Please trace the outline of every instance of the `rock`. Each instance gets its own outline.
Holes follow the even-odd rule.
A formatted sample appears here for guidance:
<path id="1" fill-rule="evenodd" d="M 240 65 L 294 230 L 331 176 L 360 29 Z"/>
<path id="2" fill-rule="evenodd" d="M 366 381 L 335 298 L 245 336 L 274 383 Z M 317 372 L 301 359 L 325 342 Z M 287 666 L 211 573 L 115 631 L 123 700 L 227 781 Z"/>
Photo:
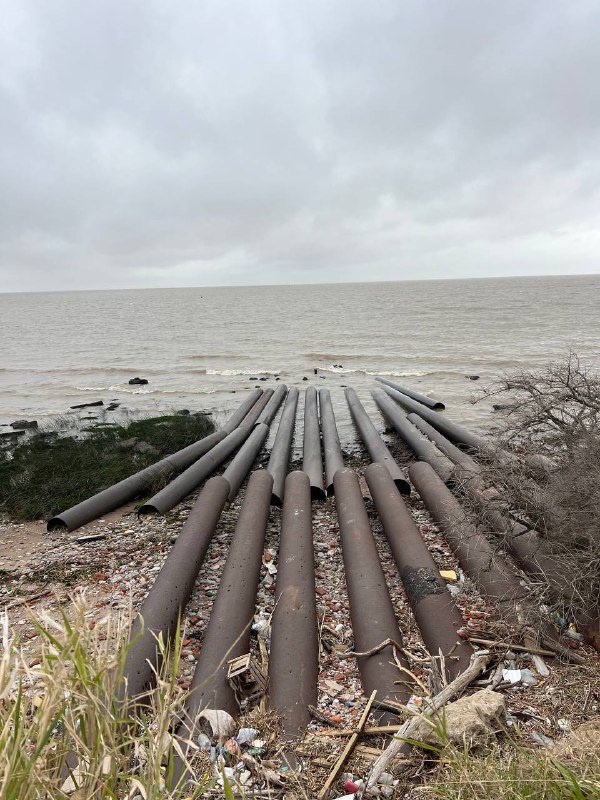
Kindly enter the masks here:
<path id="1" fill-rule="evenodd" d="M 118 443 L 118 449 L 130 449 L 136 446 L 138 442 L 137 438 L 133 437 L 132 438 L 126 439 Z"/>
<path id="2" fill-rule="evenodd" d="M 475 381 L 480 379 L 480 376 L 478 375 L 466 375 L 466 377 L 470 380 Z"/>
<path id="3" fill-rule="evenodd" d="M 183 409 L 176 411 L 177 416 L 178 415 L 189 416 L 191 412 L 187 409 Z"/>
<path id="4" fill-rule="evenodd" d="M 254 376 L 249 378 L 250 381 L 257 381 L 258 379 L 258 377 L 254 377 Z"/>
<path id="5" fill-rule="evenodd" d="M 6 439 L 13 440 L 20 436 L 24 436 L 25 432 L 24 430 L 12 430 L 14 431 L 0 432 L 0 437 Z"/>
<path id="6" fill-rule="evenodd" d="M 113 411 L 117 409 L 120 405 L 120 403 L 116 402 L 111 402 L 106 408 L 107 411 Z"/>
<path id="7" fill-rule="evenodd" d="M 133 378 L 128 381 L 129 385 L 143 385 L 148 384 L 148 380 L 144 378 L 136 377 L 134 378 Z"/>
<path id="8" fill-rule="evenodd" d="M 445 707 L 443 716 L 446 734 L 448 742 L 461 747 L 465 746 L 469 749 L 473 749 L 491 738 L 505 725 L 506 715 L 505 698 L 503 694 L 485 689 L 468 696 L 463 697 Z M 412 738 L 423 743 L 438 746 L 444 744 L 433 726 L 427 720 L 422 719 Z M 438 721 L 442 726 L 442 717 Z"/>
<path id="9" fill-rule="evenodd" d="M 102 406 L 104 405 L 103 400 L 98 400 L 100 401 L 96 401 L 80 404 L 74 405 L 69 408 L 73 409 L 80 409 L 89 407 Z"/>
<path id="10" fill-rule="evenodd" d="M 267 377 L 260 377 L 259 380 L 262 381 L 267 381 Z"/>
<path id="11" fill-rule="evenodd" d="M 308 379 L 305 375 L 302 379 L 304 381 L 308 381 Z"/>
<path id="12" fill-rule="evenodd" d="M 30 429 L 34 429 L 38 427 L 38 422 L 34 420 L 29 421 L 27 420 L 19 420 L 10 424 L 10 427 L 16 430 Z"/>
<path id="13" fill-rule="evenodd" d="M 141 441 L 135 445 L 133 449 L 137 452 L 141 454 L 151 454 L 158 453 L 158 450 L 153 446 L 147 442 Z"/>

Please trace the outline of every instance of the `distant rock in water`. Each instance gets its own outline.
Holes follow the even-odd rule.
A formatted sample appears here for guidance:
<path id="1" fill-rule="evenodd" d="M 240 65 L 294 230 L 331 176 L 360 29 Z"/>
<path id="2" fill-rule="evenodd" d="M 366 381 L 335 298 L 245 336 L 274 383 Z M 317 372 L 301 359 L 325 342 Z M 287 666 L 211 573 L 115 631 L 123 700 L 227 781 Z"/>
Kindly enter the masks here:
<path id="1" fill-rule="evenodd" d="M 302 379 L 304 381 L 308 381 L 308 379 L 305 375 Z"/>
<path id="2" fill-rule="evenodd" d="M 80 409 L 88 407 L 100 406 L 104 405 L 102 400 L 98 400 L 100 401 L 96 401 L 80 404 L 74 405 L 69 408 L 73 409 Z"/>
<path id="3" fill-rule="evenodd" d="M 10 427 L 16 430 L 33 429 L 38 427 L 38 422 L 34 420 L 29 421 L 27 420 L 19 420 L 10 424 Z"/>
<path id="4" fill-rule="evenodd" d="M 0 432 L 0 439 L 11 440 L 15 440 L 16 438 L 25 434 L 25 430 L 14 430 L 12 431 L 4 432 Z"/>
<path id="5" fill-rule="evenodd" d="M 187 416 L 190 415 L 190 410 L 186 409 L 183 409 L 176 411 L 176 414 L 179 415 Z"/>
<path id="6" fill-rule="evenodd" d="M 134 378 L 133 378 L 128 381 L 129 385 L 143 385 L 148 384 L 148 380 L 144 378 L 136 377 Z"/>
<path id="7" fill-rule="evenodd" d="M 111 402 L 106 408 L 107 411 L 113 411 L 117 409 L 120 405 L 120 403 L 118 402 Z"/>
<path id="8" fill-rule="evenodd" d="M 480 376 L 478 375 L 466 375 L 466 377 L 470 380 L 475 381 L 480 379 Z"/>

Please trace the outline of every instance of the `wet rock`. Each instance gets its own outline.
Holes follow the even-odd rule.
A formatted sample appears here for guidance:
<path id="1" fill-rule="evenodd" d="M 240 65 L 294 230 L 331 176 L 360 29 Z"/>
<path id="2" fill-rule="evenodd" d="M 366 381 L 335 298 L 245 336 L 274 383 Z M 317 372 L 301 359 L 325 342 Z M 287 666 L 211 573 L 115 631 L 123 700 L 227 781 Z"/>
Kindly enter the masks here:
<path id="1" fill-rule="evenodd" d="M 128 381 L 129 385 L 143 385 L 148 384 L 148 380 L 144 378 L 136 377 L 134 378 L 133 378 Z"/>
<path id="2" fill-rule="evenodd" d="M 302 379 L 304 381 L 308 381 L 308 379 L 305 375 Z"/>
<path id="3" fill-rule="evenodd" d="M 176 411 L 177 416 L 178 415 L 189 416 L 191 412 L 187 409 L 183 409 Z"/>
<path id="4" fill-rule="evenodd" d="M 475 381 L 480 379 L 480 376 L 478 375 L 466 375 L 466 377 L 470 380 Z"/>
<path id="5" fill-rule="evenodd" d="M 505 697 L 501 693 L 484 689 L 447 705 L 444 710 L 445 729 L 448 742 L 461 747 L 465 746 L 471 749 L 483 744 L 492 737 L 505 726 L 506 714 Z M 439 746 L 444 743 L 428 721 L 422 720 L 413 738 L 418 741 L 435 746 Z"/>
<path id="6" fill-rule="evenodd" d="M 13 440 L 20 436 L 23 436 L 26 432 L 22 430 L 12 430 L 14 431 L 0 432 L 0 437 L 6 440 Z"/>
<path id="7" fill-rule="evenodd" d="M 111 402 L 106 408 L 107 411 L 113 411 L 117 409 L 120 405 L 120 403 L 116 402 Z"/>
<path id="8" fill-rule="evenodd" d="M 74 405 L 69 408 L 73 409 L 80 409 L 89 407 L 102 406 L 104 405 L 103 400 L 98 400 L 100 401 L 96 401 L 85 403 Z"/>
<path id="9" fill-rule="evenodd" d="M 10 427 L 16 430 L 33 429 L 38 428 L 38 422 L 34 420 L 29 421 L 27 420 L 19 420 L 10 424 Z"/>

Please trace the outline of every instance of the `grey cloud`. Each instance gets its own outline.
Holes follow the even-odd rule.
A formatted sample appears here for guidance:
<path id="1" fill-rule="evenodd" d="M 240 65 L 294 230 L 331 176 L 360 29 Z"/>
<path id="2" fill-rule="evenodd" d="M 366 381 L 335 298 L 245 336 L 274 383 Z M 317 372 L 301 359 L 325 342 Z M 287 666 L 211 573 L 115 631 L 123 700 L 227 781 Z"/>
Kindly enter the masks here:
<path id="1" fill-rule="evenodd" d="M 586 0 L 490 4 L 475 0 L 426 2 L 283 0 L 167 3 L 160 0 L 90 3 L 73 0 L 1 0 L 3 27 L 0 37 L 0 290 L 379 279 L 598 271 L 600 105 L 598 97 L 600 6 Z"/>

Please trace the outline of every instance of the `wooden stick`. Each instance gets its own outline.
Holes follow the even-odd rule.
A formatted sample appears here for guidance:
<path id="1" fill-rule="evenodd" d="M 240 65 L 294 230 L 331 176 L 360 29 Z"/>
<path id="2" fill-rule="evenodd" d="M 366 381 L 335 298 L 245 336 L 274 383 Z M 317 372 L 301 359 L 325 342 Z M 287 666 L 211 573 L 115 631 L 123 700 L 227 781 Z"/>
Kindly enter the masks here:
<path id="1" fill-rule="evenodd" d="M 392 734 L 397 732 L 401 729 L 402 725 L 389 725 L 387 726 L 381 726 L 365 727 L 362 732 L 364 736 L 373 735 L 379 735 Z M 334 730 L 320 731 L 312 734 L 317 737 L 341 737 L 350 736 L 355 733 L 355 729 L 341 729 L 339 730 Z"/>
<path id="2" fill-rule="evenodd" d="M 488 651 L 479 651 L 473 654 L 469 667 L 449 684 L 437 695 L 428 701 L 428 708 L 424 710 L 425 714 L 429 714 L 433 711 L 437 711 L 472 683 L 485 669 L 492 658 Z M 388 767 L 401 750 L 405 743 L 404 739 L 412 739 L 425 715 L 419 714 L 404 723 L 392 741 L 374 763 L 367 778 L 366 785 L 367 791 L 377 783 L 380 776 Z"/>
<path id="3" fill-rule="evenodd" d="M 374 689 L 367 703 L 359 721 L 357 727 L 334 766 L 326 782 L 318 796 L 318 800 L 325 800 L 329 794 L 333 785 L 346 761 L 352 752 L 365 726 L 377 693 Z"/>
<path id="4" fill-rule="evenodd" d="M 521 652 L 527 652 L 531 654 L 539 655 L 543 656 L 556 657 L 557 653 L 553 651 L 538 648 L 519 645 L 507 642 L 491 640 L 469 636 L 469 641 L 488 647 L 506 648 Z"/>

